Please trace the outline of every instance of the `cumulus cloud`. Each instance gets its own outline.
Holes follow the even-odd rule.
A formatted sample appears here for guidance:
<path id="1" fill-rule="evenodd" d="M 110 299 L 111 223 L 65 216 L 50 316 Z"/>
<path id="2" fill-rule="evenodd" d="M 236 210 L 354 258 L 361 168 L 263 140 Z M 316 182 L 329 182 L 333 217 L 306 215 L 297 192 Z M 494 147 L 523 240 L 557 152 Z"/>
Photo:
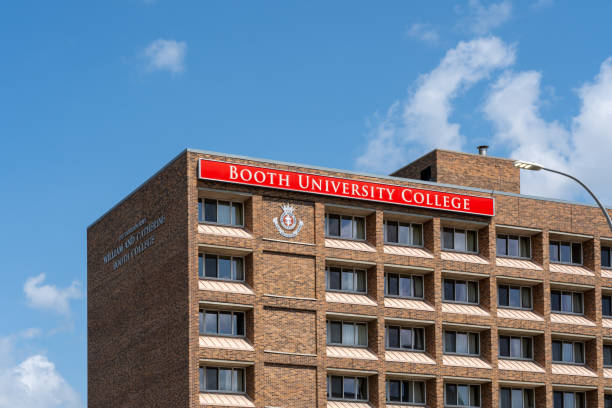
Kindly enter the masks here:
<path id="1" fill-rule="evenodd" d="M 187 43 L 178 41 L 162 39 L 157 39 L 147 46 L 143 53 L 145 58 L 147 59 L 147 69 L 151 71 L 170 71 L 173 75 L 182 73 L 184 70 L 184 64 L 187 48 Z"/>
<path id="2" fill-rule="evenodd" d="M 418 23 L 413 23 L 409 28 L 406 33 L 409 37 L 415 38 L 428 43 L 434 44 L 438 43 L 439 39 L 439 35 L 436 29 L 432 28 L 428 24 Z"/>
<path id="3" fill-rule="evenodd" d="M 463 92 L 490 75 L 493 71 L 511 65 L 515 59 L 515 47 L 507 44 L 495 37 L 487 37 L 459 43 L 456 47 L 448 51 L 436 68 L 419 78 L 414 85 L 414 90 L 405 102 L 395 102 L 382 117 L 375 117 L 366 150 L 357 160 L 357 167 L 364 169 L 383 172 L 395 169 L 406 162 L 406 158 L 429 149 L 442 146 L 448 149 L 460 149 L 464 141 L 464 137 L 460 132 L 459 123 L 449 123 L 453 100 Z"/>
<path id="4" fill-rule="evenodd" d="M 512 5 L 510 1 L 505 0 L 498 3 L 493 3 L 487 6 L 483 5 L 479 0 L 469 0 L 467 10 L 467 14 L 464 18 L 460 19 L 459 26 L 463 29 L 478 35 L 483 35 L 500 26 L 508 20 L 509 20 L 512 14 Z"/>
<path id="5" fill-rule="evenodd" d="M 41 274 L 35 277 L 28 278 L 24 285 L 24 290 L 27 302 L 30 307 L 41 309 L 50 310 L 66 316 L 70 314 L 69 301 L 73 299 L 79 299 L 82 297 L 80 284 L 74 281 L 70 286 L 63 289 L 53 285 L 43 284 L 45 278 L 45 274 Z"/>

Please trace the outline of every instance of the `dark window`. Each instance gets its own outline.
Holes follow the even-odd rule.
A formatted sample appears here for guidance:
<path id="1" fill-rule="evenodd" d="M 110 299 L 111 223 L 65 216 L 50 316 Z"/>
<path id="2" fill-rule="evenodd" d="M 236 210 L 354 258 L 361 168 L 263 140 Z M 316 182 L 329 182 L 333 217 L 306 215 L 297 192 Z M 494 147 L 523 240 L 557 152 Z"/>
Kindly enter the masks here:
<path id="1" fill-rule="evenodd" d="M 230 312 L 206 310 L 200 310 L 200 333 L 205 334 L 232 336 L 244 336 L 245 331 L 244 324 L 245 321 L 243 312 Z"/>
<path id="2" fill-rule="evenodd" d="M 416 404 L 425 404 L 425 383 L 420 381 L 387 380 L 386 388 L 387 402 L 398 402 Z"/>
<path id="3" fill-rule="evenodd" d="M 498 234 L 496 239 L 497 251 L 497 255 L 504 257 L 522 258 L 527 259 L 531 258 L 531 244 L 530 237 L 526 236 L 517 236 L 502 234 Z"/>
<path id="4" fill-rule="evenodd" d="M 407 245 L 414 246 L 423 246 L 423 229 L 422 224 L 416 224 L 404 223 L 396 221 L 384 220 L 384 239 L 386 243 Z"/>
<path id="5" fill-rule="evenodd" d="M 330 399 L 355 400 L 360 401 L 366 401 L 368 397 L 367 392 L 367 378 L 363 377 L 330 376 L 327 376 L 327 397 Z"/>
<path id="6" fill-rule="evenodd" d="M 240 368 L 205 367 L 200 367 L 200 387 L 201 391 L 218 391 L 238 393 L 245 393 L 244 373 L 244 369 Z"/>
<path id="7" fill-rule="evenodd" d="M 366 270 L 347 268 L 329 267 L 326 271 L 327 281 L 327 290 L 336 290 L 345 292 L 362 293 L 366 293 Z"/>
<path id="8" fill-rule="evenodd" d="M 585 394 L 581 392 L 572 392 L 554 391 L 553 396 L 553 408 L 586 408 L 585 399 Z"/>
<path id="9" fill-rule="evenodd" d="M 327 322 L 327 344 L 334 345 L 354 346 L 367 347 L 367 325 L 364 323 L 330 321 Z"/>
<path id="10" fill-rule="evenodd" d="M 531 287 L 524 287 L 505 285 L 498 285 L 498 306 L 507 307 L 518 309 L 532 309 L 532 292 Z"/>
<path id="11" fill-rule="evenodd" d="M 326 236 L 358 240 L 365 240 L 365 217 L 356 217 L 343 215 L 327 214 L 325 216 L 325 222 Z"/>
<path id="12" fill-rule="evenodd" d="M 553 312 L 570 313 L 579 314 L 583 314 L 583 294 L 579 292 L 571 292 L 555 291 L 551 291 L 551 308 Z"/>
<path id="13" fill-rule="evenodd" d="M 420 171 L 420 179 L 424 181 L 431 181 L 432 177 L 431 165 Z"/>
<path id="14" fill-rule="evenodd" d="M 550 261 L 554 263 L 582 264 L 582 245 L 578 243 L 563 242 L 551 241 L 549 245 L 550 253 Z"/>
<path id="15" fill-rule="evenodd" d="M 535 408 L 534 395 L 534 389 L 506 388 L 501 388 L 500 393 L 500 408 Z"/>
<path id="16" fill-rule="evenodd" d="M 448 279 L 444 279 L 444 301 L 452 302 L 465 303 L 478 304 L 479 292 L 478 281 L 468 281 Z"/>
<path id="17" fill-rule="evenodd" d="M 601 247 L 601 266 L 605 268 L 611 268 L 612 266 L 612 248 L 608 247 Z"/>
<path id="18" fill-rule="evenodd" d="M 500 357 L 503 357 L 515 359 L 533 359 L 532 337 L 523 337 L 507 336 L 501 335 L 499 338 L 499 353 Z"/>
<path id="19" fill-rule="evenodd" d="M 603 347 L 604 365 L 607 366 L 612 366 L 612 345 L 604 345 Z"/>
<path id="20" fill-rule="evenodd" d="M 602 314 L 605 316 L 612 316 L 612 296 L 608 295 L 603 295 L 602 298 Z"/>
<path id="21" fill-rule="evenodd" d="M 243 204 L 239 202 L 224 201 L 211 199 L 198 199 L 198 213 L 199 221 L 224 225 L 243 226 Z"/>
<path id="22" fill-rule="evenodd" d="M 557 340 L 552 340 L 553 354 L 553 362 L 584 364 L 585 362 L 584 347 L 584 343 L 578 342 L 572 342 Z"/>
<path id="23" fill-rule="evenodd" d="M 423 287 L 423 276 L 417 275 L 411 275 L 388 273 L 384 276 L 386 277 L 385 287 L 387 296 L 395 296 L 409 298 L 423 298 L 424 294 Z"/>
<path id="24" fill-rule="evenodd" d="M 444 348 L 445 354 L 479 355 L 479 334 L 477 333 L 460 332 L 452 331 L 445 331 L 444 340 Z"/>
<path id="25" fill-rule="evenodd" d="M 386 340 L 387 348 L 394 349 L 400 349 L 421 351 L 425 351 L 424 328 L 413 328 L 394 326 L 388 326 L 386 329 Z"/>
<path id="26" fill-rule="evenodd" d="M 442 248 L 446 250 L 453 250 L 463 252 L 467 252 L 476 253 L 478 249 L 477 240 L 477 233 L 476 231 L 451 228 L 445 227 L 442 232 Z"/>
<path id="27" fill-rule="evenodd" d="M 207 278 L 242 281 L 244 280 L 244 259 L 240 257 L 222 256 L 210 254 L 199 254 L 199 278 Z"/>
<path id="28" fill-rule="evenodd" d="M 605 395 L 605 397 L 604 408 L 612 408 L 612 395 Z"/>
<path id="29" fill-rule="evenodd" d="M 480 385 L 454 384 L 447 384 L 445 386 L 445 406 L 462 407 L 480 407 Z"/>

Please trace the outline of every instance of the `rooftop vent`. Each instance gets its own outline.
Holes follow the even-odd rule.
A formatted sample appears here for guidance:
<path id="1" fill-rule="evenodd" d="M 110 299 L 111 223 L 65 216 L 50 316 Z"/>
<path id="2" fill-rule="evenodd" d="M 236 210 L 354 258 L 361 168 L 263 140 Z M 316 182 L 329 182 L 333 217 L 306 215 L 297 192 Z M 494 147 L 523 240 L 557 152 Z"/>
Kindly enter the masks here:
<path id="1" fill-rule="evenodd" d="M 481 145 L 477 147 L 479 155 L 483 156 L 487 156 L 487 151 L 489 147 L 488 145 Z"/>

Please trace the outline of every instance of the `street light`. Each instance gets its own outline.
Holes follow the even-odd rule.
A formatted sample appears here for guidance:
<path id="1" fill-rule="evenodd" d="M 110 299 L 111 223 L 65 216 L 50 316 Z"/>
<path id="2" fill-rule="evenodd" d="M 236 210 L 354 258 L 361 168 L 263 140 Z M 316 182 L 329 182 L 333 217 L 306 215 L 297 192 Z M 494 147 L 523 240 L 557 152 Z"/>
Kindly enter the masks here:
<path id="1" fill-rule="evenodd" d="M 600 201 L 595 195 L 585 184 L 575 177 L 565 173 L 555 170 L 547 168 L 539 164 L 532 162 L 518 160 L 514 162 L 514 166 L 520 168 L 520 169 L 536 171 L 543 170 L 562 175 L 574 180 L 578 183 L 591 195 L 598 205 L 602 211 L 605 217 L 609 227 L 612 232 L 612 221 L 607 211 Z"/>

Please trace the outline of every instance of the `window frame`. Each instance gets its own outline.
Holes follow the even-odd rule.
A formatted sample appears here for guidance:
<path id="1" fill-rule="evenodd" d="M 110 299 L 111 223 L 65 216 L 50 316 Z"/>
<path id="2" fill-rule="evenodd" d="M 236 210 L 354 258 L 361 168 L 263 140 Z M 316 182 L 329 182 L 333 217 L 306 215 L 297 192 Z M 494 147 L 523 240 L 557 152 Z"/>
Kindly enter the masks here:
<path id="1" fill-rule="evenodd" d="M 229 199 L 225 200 L 221 199 L 201 197 L 198 197 L 198 223 L 203 224 L 215 225 L 231 227 L 244 228 L 245 226 L 245 220 L 244 203 L 241 201 L 236 201 Z M 207 200 L 211 201 L 215 201 L 216 209 L 217 212 L 216 217 L 218 221 L 219 217 L 219 201 L 229 202 L 230 210 L 230 224 L 210 221 L 206 221 L 206 207 L 205 203 Z M 231 210 L 234 204 L 238 204 L 241 208 L 242 220 L 241 224 L 231 223 L 231 220 L 234 216 Z M 203 218 L 200 219 L 200 213 L 202 214 Z M 201 211 L 200 208 L 200 203 L 201 205 Z"/>
<path id="2" fill-rule="evenodd" d="M 444 407 L 463 408 L 482 408 L 482 393 L 481 384 L 476 384 L 454 383 L 448 383 L 444 382 Z M 462 405 L 456 404 L 452 405 L 448 403 L 447 392 L 447 385 L 454 385 L 457 390 L 458 395 L 458 390 L 460 386 L 468 386 L 468 398 L 470 395 L 470 387 L 478 387 L 479 400 L 480 404 L 478 405 L 472 405 L 472 401 L 468 401 L 468 405 Z"/>
<path id="3" fill-rule="evenodd" d="M 511 360 L 530 361 L 534 361 L 534 341 L 532 336 L 516 336 L 500 334 L 498 336 L 498 358 L 502 359 Z M 521 357 L 513 357 L 510 355 L 506 356 L 502 356 L 501 353 L 500 341 L 501 337 L 508 337 L 510 342 L 511 342 L 512 338 L 516 338 L 520 339 L 521 349 Z M 523 344 L 524 346 L 523 339 L 529 339 L 531 346 L 531 357 L 523 357 Z M 510 351 L 511 349 L 511 343 L 510 344 Z M 511 355 L 511 350 L 510 353 Z"/>
<path id="4" fill-rule="evenodd" d="M 602 317 L 607 318 L 612 318 L 612 295 L 604 294 L 602 294 Z M 605 297 L 609 298 L 610 308 L 610 314 L 608 314 L 604 313 L 603 298 Z"/>
<path id="5" fill-rule="evenodd" d="M 586 393 L 582 391 L 571 391 L 553 390 L 553 408 L 554 406 L 554 395 L 559 392 L 562 396 L 562 401 L 563 399 L 564 394 L 570 394 L 568 393 L 574 394 L 574 407 L 563 407 L 566 408 L 575 408 L 576 404 L 576 400 L 575 396 L 576 394 L 580 394 L 582 395 L 582 399 L 584 402 L 584 407 L 586 408 L 587 406 Z M 562 405 L 565 405 L 564 401 Z"/>
<path id="6" fill-rule="evenodd" d="M 609 365 L 605 363 L 605 348 L 608 347 L 611 349 L 611 356 L 612 354 L 612 344 L 603 344 L 604 353 L 603 366 L 608 368 L 612 367 L 612 360 Z"/>
<path id="7" fill-rule="evenodd" d="M 416 327 L 404 326 L 389 324 L 385 326 L 385 349 L 388 350 L 405 351 L 422 353 L 426 353 L 426 331 L 424 327 Z M 389 340 L 388 331 L 389 327 L 398 328 L 400 331 L 399 337 L 400 335 L 399 342 L 400 346 L 398 348 L 389 346 Z M 412 340 L 412 348 L 403 348 L 401 344 L 401 329 L 407 330 L 411 330 L 412 332 L 411 336 Z M 415 339 L 414 330 L 418 329 L 423 331 L 423 348 L 422 350 L 414 348 Z"/>
<path id="8" fill-rule="evenodd" d="M 583 247 L 582 242 L 563 241 L 555 240 L 550 240 L 549 243 L 549 262 L 555 264 L 560 264 L 580 266 L 584 266 L 584 258 Z M 566 262 L 561 260 L 561 244 L 570 244 L 570 262 Z M 580 262 L 578 263 L 573 262 L 572 257 L 573 259 L 573 245 L 580 245 Z M 558 247 L 558 255 L 559 261 L 553 261 L 550 255 L 550 247 L 556 243 Z"/>
<path id="9" fill-rule="evenodd" d="M 409 247 L 424 248 L 424 229 L 422 223 L 408 222 L 403 222 L 398 220 L 388 219 L 383 219 L 383 240 L 384 244 Z M 399 231 L 398 234 L 398 242 L 389 241 L 387 237 L 387 225 L 389 222 L 398 224 L 398 232 L 399 230 L 399 224 L 408 224 L 410 228 L 410 243 L 403 243 L 399 242 Z M 421 235 L 420 239 L 422 244 L 414 244 L 414 239 L 413 226 L 415 225 L 419 225 L 421 229 Z"/>
<path id="10" fill-rule="evenodd" d="M 368 322 L 364 322 L 347 320 L 331 320 L 327 319 L 326 322 L 326 345 L 329 346 L 350 347 L 355 348 L 367 348 L 369 344 L 368 326 Z M 352 344 L 342 344 L 342 338 L 343 334 L 342 333 L 344 324 L 349 324 L 354 326 L 354 336 L 356 341 L 358 334 L 357 328 L 356 330 L 357 325 L 365 325 L 366 345 Z M 341 331 L 341 343 L 330 343 L 330 323 L 336 323 L 340 323 L 342 328 Z"/>
<path id="11" fill-rule="evenodd" d="M 480 286 L 478 280 L 457 279 L 450 277 L 452 278 L 443 278 L 442 291 L 442 301 L 446 303 L 451 303 L 471 305 L 480 305 Z M 449 281 L 453 281 L 455 289 L 454 288 L 455 300 L 456 298 L 456 286 L 457 282 L 466 282 L 466 299 L 469 299 L 469 282 L 475 282 L 477 286 L 476 294 L 477 296 L 477 302 L 471 302 L 468 300 L 464 301 L 450 300 L 445 299 L 445 284 L 447 280 Z"/>
<path id="12" fill-rule="evenodd" d="M 213 366 L 200 366 L 200 382 L 199 391 L 205 393 L 218 393 L 227 394 L 242 395 L 246 395 L 247 385 L 246 380 L 246 369 L 243 367 L 235 367 Z M 224 390 L 212 390 L 206 389 L 206 374 L 207 368 L 213 368 L 217 370 L 217 389 L 219 382 L 219 370 L 221 369 L 230 370 L 232 373 L 232 383 L 234 378 L 233 373 L 236 371 L 240 371 L 242 374 L 242 381 L 243 389 L 242 391 Z M 204 387 L 202 389 L 202 378 Z M 201 374 L 202 370 L 204 374 Z"/>
<path id="13" fill-rule="evenodd" d="M 215 280 L 229 282 L 245 282 L 246 278 L 246 267 L 245 256 L 241 256 L 227 255 L 211 253 L 200 252 L 198 255 L 198 278 L 201 280 Z M 231 265 L 232 270 L 230 272 L 232 276 L 236 276 L 236 272 L 234 268 L 234 259 L 239 258 L 242 260 L 242 279 L 233 279 L 219 278 L 219 257 L 229 257 Z M 215 277 L 206 276 L 206 256 L 215 256 L 217 259 L 217 276 Z M 200 275 L 200 265 L 202 265 L 202 275 Z"/>
<path id="14" fill-rule="evenodd" d="M 337 375 L 327 374 L 327 382 L 326 386 L 327 392 L 327 400 L 342 401 L 365 402 L 369 402 L 369 382 L 367 376 L 353 376 Z M 365 380 L 366 388 L 366 399 L 356 399 L 344 398 L 344 378 L 353 378 L 357 382 L 357 378 Z M 331 384 L 330 379 L 333 377 L 338 377 L 342 378 L 342 393 L 343 397 L 341 398 L 336 397 L 332 397 L 331 390 Z"/>
<path id="15" fill-rule="evenodd" d="M 525 235 L 518 235 L 503 233 L 496 233 L 496 257 L 505 258 L 515 259 L 530 260 L 532 259 L 532 249 L 533 251 L 532 245 L 531 236 Z M 518 237 L 519 252 L 519 256 L 515 256 L 509 255 L 509 237 Z M 520 255 L 521 249 L 521 239 L 529 239 L 529 256 L 527 257 Z M 497 244 L 497 240 L 501 237 L 505 237 L 506 254 L 499 254 L 497 251 L 498 247 Z"/>
<path id="16" fill-rule="evenodd" d="M 393 272 L 385 272 L 384 285 L 385 297 L 399 298 L 404 299 L 425 300 L 425 276 L 420 274 L 416 274 Z M 398 282 L 401 277 L 409 277 L 411 281 L 411 296 L 403 296 L 399 294 L 399 287 L 398 290 L 398 295 L 392 294 L 389 293 L 388 276 L 391 275 L 398 275 Z M 416 276 L 420 277 L 422 281 L 423 296 L 419 297 L 414 295 L 415 290 L 414 279 L 412 279 Z"/>
<path id="17" fill-rule="evenodd" d="M 366 216 L 358 216 L 350 215 L 335 213 L 330 213 L 326 212 L 325 215 L 324 220 L 325 238 L 339 239 L 363 242 L 367 242 L 367 229 Z M 351 238 L 343 237 L 341 235 L 341 225 L 340 228 L 340 236 L 329 235 L 329 215 L 340 217 L 340 224 L 343 217 L 350 217 L 351 219 L 352 230 L 351 234 L 352 234 Z M 358 218 L 363 219 L 364 233 L 364 238 L 355 238 L 356 232 L 356 228 L 355 219 Z"/>
<path id="18" fill-rule="evenodd" d="M 497 285 L 497 290 L 498 308 L 507 309 L 518 310 L 522 310 L 533 311 L 533 286 L 523 286 L 503 283 Z M 510 305 L 510 288 L 515 287 L 519 287 L 521 294 L 521 307 L 515 307 Z M 501 305 L 500 302 L 499 290 L 501 286 L 508 287 L 508 305 Z M 524 288 L 529 289 L 530 293 L 530 299 L 531 307 L 525 307 L 522 305 L 523 301 L 522 293 Z"/>
<path id="19" fill-rule="evenodd" d="M 479 243 L 478 230 L 449 227 L 442 226 L 441 241 L 441 249 L 442 251 L 463 253 L 468 254 L 479 254 Z M 455 234 L 457 230 L 465 232 L 466 238 L 466 245 L 465 250 L 458 249 L 454 248 Z M 453 249 L 444 247 L 444 230 L 447 229 L 452 230 L 453 234 Z M 471 251 L 467 250 L 467 244 L 468 244 L 467 240 L 468 232 L 473 232 L 476 234 L 475 243 L 475 251 Z"/>
<path id="20" fill-rule="evenodd" d="M 401 405 L 408 404 L 412 406 L 426 406 L 427 402 L 427 390 L 426 381 L 416 380 L 411 380 L 388 378 L 385 382 L 385 404 L 397 404 Z M 423 392 L 424 402 L 407 401 L 402 401 L 403 387 L 403 383 L 407 383 L 405 382 L 411 383 L 412 394 L 414 397 L 414 389 L 415 383 L 423 383 Z M 388 384 L 392 381 L 400 383 L 400 401 L 393 401 L 389 399 L 389 391 L 390 385 Z"/>
<path id="21" fill-rule="evenodd" d="M 449 330 L 443 329 L 443 354 L 450 355 L 466 356 L 475 357 L 480 357 L 481 355 L 480 333 L 478 332 L 463 331 L 453 330 Z M 456 351 L 454 352 L 446 352 L 446 332 L 455 332 L 455 350 L 457 350 L 457 334 L 459 333 L 467 335 L 467 339 L 468 353 L 461 353 Z M 477 336 L 478 354 L 473 354 L 469 353 L 469 339 L 471 334 L 475 335 Z"/>
<path id="22" fill-rule="evenodd" d="M 586 347 L 585 342 L 581 341 L 569 341 L 556 339 L 552 339 L 551 344 L 551 348 L 553 347 L 552 345 L 556 342 L 561 342 L 561 360 L 554 360 L 554 352 L 551 358 L 551 363 L 558 364 L 562 364 L 582 366 L 586 366 L 586 360 L 587 362 L 586 353 Z M 572 344 L 572 355 L 574 361 L 568 362 L 563 360 L 563 344 Z M 575 352 L 575 344 L 582 344 L 583 363 L 575 362 L 576 353 Z"/>
<path id="23" fill-rule="evenodd" d="M 500 387 L 499 394 L 500 395 L 499 400 L 499 404 L 501 408 L 501 391 L 504 389 L 510 390 L 510 399 L 511 397 L 510 404 L 510 408 L 512 407 L 512 391 L 515 390 L 521 390 L 521 402 L 522 408 L 535 408 L 535 391 L 533 388 L 511 387 Z M 527 391 L 531 392 L 533 400 L 533 406 L 531 407 L 525 407 L 525 391 Z"/>
<path id="24" fill-rule="evenodd" d="M 601 246 L 601 252 L 607 251 L 608 253 L 608 258 L 610 261 L 610 265 L 604 265 L 601 261 L 603 258 L 603 256 L 600 257 L 601 268 L 604 269 L 612 269 L 612 247 L 608 246 Z"/>
<path id="25" fill-rule="evenodd" d="M 585 311 L 584 304 L 584 294 L 583 292 L 552 289 L 550 292 L 550 301 L 551 313 L 564 314 L 581 316 L 585 316 L 584 309 Z M 561 309 L 563 304 L 562 297 L 565 292 L 565 294 L 569 293 L 571 294 L 572 306 L 572 310 L 571 312 L 560 310 L 553 310 L 553 304 L 552 300 L 553 292 L 558 292 L 561 297 L 560 303 Z M 574 306 L 574 294 L 581 294 L 581 306 L 582 312 L 578 313 L 579 312 L 573 312 Z"/>
<path id="26" fill-rule="evenodd" d="M 204 314 L 204 317 L 202 321 L 205 329 L 206 325 L 205 320 L 207 312 L 217 313 L 217 333 L 208 333 L 205 331 L 200 331 L 201 328 L 199 324 L 199 335 L 208 336 L 224 337 L 239 338 L 246 338 L 246 312 L 242 311 L 225 310 L 200 308 L 199 311 L 199 319 L 201 314 Z M 218 317 L 220 313 L 231 313 L 232 319 L 232 332 L 234 329 L 233 320 L 235 314 L 242 314 L 243 318 L 242 326 L 243 335 L 235 334 L 225 334 L 219 333 L 219 317 Z"/>
<path id="27" fill-rule="evenodd" d="M 347 268 L 339 266 L 329 265 L 325 269 L 326 275 L 326 291 L 332 292 L 345 293 L 358 294 L 362 294 L 366 295 L 368 293 L 367 276 L 367 269 L 355 268 Z M 331 268 L 336 268 L 340 269 L 340 275 L 341 273 L 340 282 L 342 287 L 342 273 L 346 271 L 351 271 L 353 275 L 353 281 L 354 287 L 357 287 L 358 278 L 357 277 L 357 271 L 363 271 L 365 276 L 365 289 L 364 291 L 341 289 L 330 289 L 330 279 L 329 277 Z"/>

